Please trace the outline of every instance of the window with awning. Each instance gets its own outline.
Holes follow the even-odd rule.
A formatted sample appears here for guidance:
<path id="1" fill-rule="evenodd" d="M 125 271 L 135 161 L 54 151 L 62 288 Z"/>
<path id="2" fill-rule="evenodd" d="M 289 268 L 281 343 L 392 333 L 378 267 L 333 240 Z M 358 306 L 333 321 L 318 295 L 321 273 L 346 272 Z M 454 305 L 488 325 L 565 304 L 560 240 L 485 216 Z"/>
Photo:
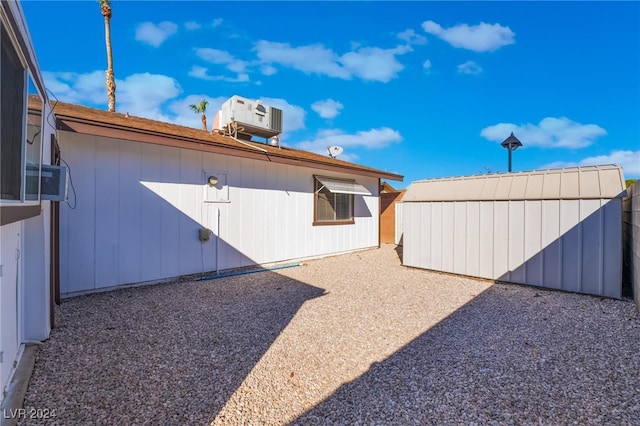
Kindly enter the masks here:
<path id="1" fill-rule="evenodd" d="M 371 195 L 371 192 L 362 185 L 353 180 L 339 179 L 319 176 L 315 176 L 315 195 L 314 224 L 345 224 L 354 223 L 354 195 Z"/>
<path id="2" fill-rule="evenodd" d="M 316 180 L 323 186 L 328 189 L 331 193 L 340 194 L 369 195 L 372 193 L 366 189 L 363 185 L 359 184 L 354 180 L 346 180 L 326 177 L 316 176 Z"/>

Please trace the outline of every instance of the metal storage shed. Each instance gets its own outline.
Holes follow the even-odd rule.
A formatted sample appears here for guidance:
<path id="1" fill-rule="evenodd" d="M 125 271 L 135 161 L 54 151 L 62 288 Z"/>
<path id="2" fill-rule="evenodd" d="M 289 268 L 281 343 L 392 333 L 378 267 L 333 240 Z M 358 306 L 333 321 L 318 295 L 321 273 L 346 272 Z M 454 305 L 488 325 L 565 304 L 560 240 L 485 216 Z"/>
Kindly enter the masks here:
<path id="1" fill-rule="evenodd" d="M 614 165 L 606 165 L 424 180 L 412 182 L 402 200 L 403 220 L 403 265 L 516 283 L 617 298 L 621 298 L 622 228 L 621 199 L 625 192 L 623 169 Z"/>

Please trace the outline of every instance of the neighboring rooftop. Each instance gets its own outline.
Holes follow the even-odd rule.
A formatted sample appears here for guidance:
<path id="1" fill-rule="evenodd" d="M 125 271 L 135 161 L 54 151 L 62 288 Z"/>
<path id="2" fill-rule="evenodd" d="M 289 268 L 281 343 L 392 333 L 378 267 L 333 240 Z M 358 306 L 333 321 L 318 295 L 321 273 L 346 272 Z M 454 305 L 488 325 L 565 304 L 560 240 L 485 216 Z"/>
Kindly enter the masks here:
<path id="1" fill-rule="evenodd" d="M 433 201 L 478 201 L 511 200 L 568 199 L 608 199 L 623 196 L 625 189 L 622 167 L 614 165 L 602 165 L 508 173 L 490 174 L 421 180 L 410 183 L 402 202 Z"/>

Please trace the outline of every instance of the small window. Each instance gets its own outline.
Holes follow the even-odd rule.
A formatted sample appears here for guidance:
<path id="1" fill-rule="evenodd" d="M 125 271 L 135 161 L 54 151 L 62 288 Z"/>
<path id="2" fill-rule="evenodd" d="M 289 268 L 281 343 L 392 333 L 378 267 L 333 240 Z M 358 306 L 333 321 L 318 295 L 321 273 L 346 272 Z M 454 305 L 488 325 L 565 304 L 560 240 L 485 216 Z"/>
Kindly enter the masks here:
<path id="1" fill-rule="evenodd" d="M 315 202 L 314 225 L 335 224 L 349 224 L 354 223 L 354 193 L 344 193 L 332 191 L 332 187 L 325 185 L 326 181 L 323 183 L 316 176 L 314 195 Z M 345 184 L 349 184 L 351 181 L 344 181 Z M 331 180 L 334 182 L 341 182 L 336 180 Z"/>

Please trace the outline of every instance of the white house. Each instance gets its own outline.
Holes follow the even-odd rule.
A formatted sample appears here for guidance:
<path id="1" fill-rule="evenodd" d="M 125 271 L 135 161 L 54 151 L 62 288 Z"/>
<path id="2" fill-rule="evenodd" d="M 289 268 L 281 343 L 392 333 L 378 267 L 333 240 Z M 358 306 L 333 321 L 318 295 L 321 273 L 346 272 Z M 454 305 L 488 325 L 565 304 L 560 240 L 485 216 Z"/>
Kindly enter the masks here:
<path id="1" fill-rule="evenodd" d="M 53 318 L 51 286 L 55 284 L 56 271 L 50 260 L 55 254 L 55 245 L 51 245 L 53 203 L 41 199 L 41 173 L 43 165 L 52 164 L 52 148 L 55 144 L 55 118 L 52 113 L 20 3 L 2 1 L 0 5 L 1 42 L 0 73 L 0 253 L 0 403 L 4 400 L 10 387 L 11 381 L 24 349 L 24 344 L 30 341 L 40 341 L 48 338 Z M 31 105 L 36 109 L 28 113 Z"/>
<path id="2" fill-rule="evenodd" d="M 191 128 L 59 102 L 55 106 L 62 157 L 69 166 L 74 189 L 68 205 L 60 205 L 60 267 L 62 296 L 67 296 L 145 282 L 156 282 L 182 276 L 256 265 L 271 265 L 379 246 L 379 179 L 403 180 L 401 176 L 305 151 L 240 140 Z"/>
<path id="3" fill-rule="evenodd" d="M 622 223 L 621 200 L 625 190 L 622 168 L 612 165 L 594 166 L 425 180 L 413 182 L 408 188 L 402 200 L 403 265 L 490 279 L 617 298 L 621 297 L 622 241 Z"/>

